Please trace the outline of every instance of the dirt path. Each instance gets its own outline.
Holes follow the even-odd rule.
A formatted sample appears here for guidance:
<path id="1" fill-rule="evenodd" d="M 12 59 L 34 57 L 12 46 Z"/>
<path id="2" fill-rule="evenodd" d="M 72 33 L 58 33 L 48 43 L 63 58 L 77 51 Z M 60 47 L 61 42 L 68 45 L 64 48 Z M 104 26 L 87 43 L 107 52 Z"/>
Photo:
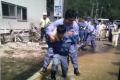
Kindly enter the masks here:
<path id="1" fill-rule="evenodd" d="M 0 45 L 0 56 L 1 72 L 1 80 L 25 80 L 29 77 L 33 75 L 35 72 L 39 70 L 42 64 L 43 58 L 46 50 L 41 49 L 47 45 L 42 46 L 44 45 L 39 45 L 38 43 L 34 43 L 28 42 L 30 43 L 23 43 L 17 42 L 15 43 L 8 43 L 4 45 Z"/>
<path id="2" fill-rule="evenodd" d="M 44 44 L 39 45 L 38 43 L 26 43 L 28 44 L 22 43 L 7 43 L 9 44 L 1 45 L 0 46 L 0 50 L 1 68 L 1 80 L 27 80 L 25 79 L 32 80 L 49 80 L 50 76 L 50 73 L 51 65 L 49 65 L 48 72 L 45 74 L 47 75 L 40 75 L 38 72 L 38 71 L 42 65 L 43 58 L 45 54 L 46 50 L 46 45 Z M 90 53 L 90 52 L 89 48 L 87 51 L 79 51 L 78 56 L 79 56 L 78 61 L 79 69 L 81 74 L 79 78 L 80 79 L 76 79 L 79 77 L 76 77 L 73 73 L 73 67 L 71 63 L 69 66 L 68 76 L 67 80 L 104 80 L 117 80 L 118 75 L 118 71 L 120 64 L 120 47 L 117 49 L 113 48 L 110 43 L 109 43 L 105 41 L 99 41 L 101 42 L 97 42 L 97 52 L 95 53 Z M 57 76 L 57 80 L 60 80 L 61 74 L 60 68 Z"/>
<path id="3" fill-rule="evenodd" d="M 81 74 L 79 78 L 74 75 L 73 72 L 73 68 L 72 64 L 69 65 L 68 78 L 67 80 L 118 80 L 118 76 L 120 63 L 120 50 L 114 48 L 107 42 L 97 42 L 97 45 L 99 45 L 97 48 L 97 53 L 90 53 L 89 51 L 83 52 L 79 52 L 80 55 L 78 59 L 79 69 Z M 29 80 L 48 80 L 50 79 L 46 79 L 50 77 L 50 67 L 52 66 L 49 66 L 48 73 L 46 75 L 42 75 L 38 73 L 38 72 L 33 75 L 33 76 L 28 79 Z M 60 80 L 60 74 L 62 73 L 58 72 L 57 79 L 58 80 Z"/>

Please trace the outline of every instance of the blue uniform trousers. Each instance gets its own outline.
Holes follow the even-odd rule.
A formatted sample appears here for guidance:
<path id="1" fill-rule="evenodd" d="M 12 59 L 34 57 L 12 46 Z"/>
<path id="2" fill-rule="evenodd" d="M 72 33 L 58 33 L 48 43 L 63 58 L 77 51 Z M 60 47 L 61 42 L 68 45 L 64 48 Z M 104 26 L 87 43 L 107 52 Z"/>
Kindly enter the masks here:
<path id="1" fill-rule="evenodd" d="M 67 77 L 68 65 L 67 60 L 67 56 L 62 56 L 58 54 L 55 54 L 53 57 L 52 71 L 52 72 L 56 73 L 55 74 L 51 74 L 51 77 L 54 78 L 55 78 L 56 74 L 57 68 L 58 70 L 58 65 L 60 64 L 61 65 L 62 73 L 62 77 L 65 78 Z"/>
<path id="2" fill-rule="evenodd" d="M 90 35 L 88 35 L 87 39 L 83 44 L 82 43 L 80 47 L 83 49 L 86 45 L 91 45 L 92 51 L 96 51 L 96 36 L 92 34 Z"/>

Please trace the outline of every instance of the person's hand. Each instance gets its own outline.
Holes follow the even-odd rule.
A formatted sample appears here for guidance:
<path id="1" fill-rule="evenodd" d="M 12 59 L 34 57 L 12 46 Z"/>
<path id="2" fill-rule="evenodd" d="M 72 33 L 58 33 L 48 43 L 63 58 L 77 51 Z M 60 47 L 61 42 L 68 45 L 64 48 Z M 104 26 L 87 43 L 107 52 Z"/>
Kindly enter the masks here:
<path id="1" fill-rule="evenodd" d="M 72 31 L 68 31 L 67 33 L 66 31 L 66 35 L 71 36 L 73 35 L 73 32 Z"/>
<path id="2" fill-rule="evenodd" d="M 51 42 L 55 42 L 56 40 L 55 41 L 55 36 L 54 35 L 50 35 L 49 37 Z"/>
<path id="3" fill-rule="evenodd" d="M 52 42 L 54 42 L 58 40 L 57 29 L 56 27 L 50 35 L 49 35 L 51 43 Z"/>

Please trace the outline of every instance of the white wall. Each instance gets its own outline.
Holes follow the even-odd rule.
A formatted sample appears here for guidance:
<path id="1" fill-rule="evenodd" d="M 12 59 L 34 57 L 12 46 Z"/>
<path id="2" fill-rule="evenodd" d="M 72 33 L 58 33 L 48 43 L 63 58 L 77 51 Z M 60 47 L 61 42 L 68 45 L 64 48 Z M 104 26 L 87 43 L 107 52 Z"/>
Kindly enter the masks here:
<path id="1" fill-rule="evenodd" d="M 31 21 L 32 22 L 38 25 L 41 17 L 42 17 L 43 12 L 47 11 L 46 10 L 46 0 L 0 0 L 0 24 L 1 25 L 3 26 L 0 26 L 0 29 L 2 28 L 3 29 L 29 29 L 29 25 Z M 17 19 L 6 19 L 1 16 L 2 12 L 1 11 L 2 11 L 1 6 L 1 1 L 3 1 L 15 4 L 16 5 L 22 6 L 27 8 L 27 22 L 18 22 Z"/>

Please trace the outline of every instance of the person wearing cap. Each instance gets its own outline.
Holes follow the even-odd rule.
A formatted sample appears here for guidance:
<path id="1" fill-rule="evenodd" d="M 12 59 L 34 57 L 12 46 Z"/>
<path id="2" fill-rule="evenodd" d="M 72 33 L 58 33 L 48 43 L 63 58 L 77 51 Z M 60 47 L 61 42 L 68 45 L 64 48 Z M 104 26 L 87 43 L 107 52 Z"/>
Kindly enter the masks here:
<path id="1" fill-rule="evenodd" d="M 45 27 L 46 27 L 50 24 L 50 20 L 47 16 L 47 15 L 46 11 L 44 14 L 43 12 L 43 16 L 40 21 L 40 25 L 41 35 L 40 41 L 41 40 L 42 42 L 45 35 L 45 29 L 44 31 Z"/>

